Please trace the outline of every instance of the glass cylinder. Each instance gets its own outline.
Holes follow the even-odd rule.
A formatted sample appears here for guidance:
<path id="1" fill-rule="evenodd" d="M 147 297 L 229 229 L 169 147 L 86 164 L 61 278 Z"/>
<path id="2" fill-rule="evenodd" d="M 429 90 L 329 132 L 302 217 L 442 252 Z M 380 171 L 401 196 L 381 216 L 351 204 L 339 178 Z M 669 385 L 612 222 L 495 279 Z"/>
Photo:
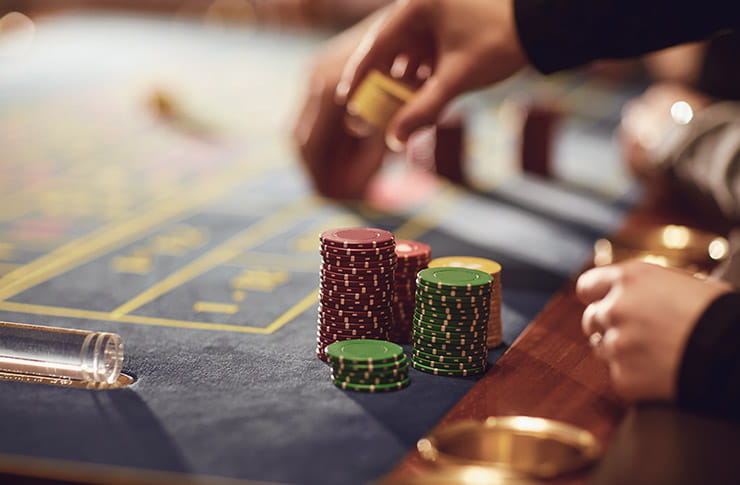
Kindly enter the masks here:
<path id="1" fill-rule="evenodd" d="M 123 360 L 123 346 L 121 336 L 112 333 L 78 330 L 26 324 L 0 322 L 0 371 L 22 374 L 64 378 L 84 381 L 113 384 L 121 372 Z"/>

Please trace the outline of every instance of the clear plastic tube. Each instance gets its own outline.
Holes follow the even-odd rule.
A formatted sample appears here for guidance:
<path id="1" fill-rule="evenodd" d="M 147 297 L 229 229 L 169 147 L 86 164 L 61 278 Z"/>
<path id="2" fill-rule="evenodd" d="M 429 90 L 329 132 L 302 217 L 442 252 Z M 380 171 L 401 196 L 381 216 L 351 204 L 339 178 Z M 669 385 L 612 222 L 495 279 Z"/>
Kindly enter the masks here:
<path id="1" fill-rule="evenodd" d="M 120 336 L 112 333 L 87 331 L 16 323 L 0 322 L 0 371 L 22 374 L 64 378 L 82 381 L 113 384 L 120 374 L 123 362 L 123 344 Z"/>

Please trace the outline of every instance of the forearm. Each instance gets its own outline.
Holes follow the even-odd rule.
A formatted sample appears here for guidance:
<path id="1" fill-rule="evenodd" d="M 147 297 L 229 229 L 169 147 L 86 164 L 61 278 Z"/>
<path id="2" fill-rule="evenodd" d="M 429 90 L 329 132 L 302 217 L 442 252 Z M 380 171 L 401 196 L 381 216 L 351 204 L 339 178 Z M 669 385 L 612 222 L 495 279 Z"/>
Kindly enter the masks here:
<path id="1" fill-rule="evenodd" d="M 679 0 L 513 0 L 519 38 L 532 64 L 542 72 L 548 73 L 581 65 L 596 59 L 632 57 L 680 43 L 706 38 L 725 29 L 737 29 L 740 22 L 740 4 L 732 0 L 707 0 L 698 5 L 695 1 Z"/>
<path id="2" fill-rule="evenodd" d="M 678 382 L 678 403 L 681 407 L 706 414 L 740 419 L 740 353 L 738 349 L 740 342 L 740 293 L 728 293 L 717 298 L 704 313 L 694 328 L 687 344 L 679 371 Z"/>

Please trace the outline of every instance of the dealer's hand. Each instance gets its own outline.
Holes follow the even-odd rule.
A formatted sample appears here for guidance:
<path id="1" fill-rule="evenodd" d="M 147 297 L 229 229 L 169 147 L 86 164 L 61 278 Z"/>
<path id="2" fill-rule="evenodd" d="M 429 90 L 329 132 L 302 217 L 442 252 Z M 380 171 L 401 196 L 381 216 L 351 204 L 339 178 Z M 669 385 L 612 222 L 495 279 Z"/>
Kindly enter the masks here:
<path id="1" fill-rule="evenodd" d="M 687 341 L 696 322 L 712 301 L 722 294 L 733 290 L 727 283 L 710 280 L 701 280 L 683 272 L 637 261 L 633 261 L 591 269 L 581 275 L 577 282 L 576 291 L 581 301 L 587 305 L 582 318 L 583 331 L 595 344 L 597 354 L 608 365 L 614 389 L 627 400 L 672 400 L 676 397 L 677 373 Z M 601 337 L 593 341 L 594 334 Z"/>
<path id="2" fill-rule="evenodd" d="M 407 140 L 411 133 L 422 127 L 434 124 L 444 106 L 462 92 L 486 86 L 509 77 L 528 63 L 519 42 L 513 17 L 512 0 L 399 0 L 388 11 L 366 34 L 346 65 L 337 89 L 337 100 L 342 103 L 346 101 L 372 67 L 388 73 L 398 58 L 403 58 L 407 70 L 413 71 L 419 67 L 431 68 L 431 75 L 414 96 L 396 115 L 386 130 L 389 147 L 396 148 Z"/>

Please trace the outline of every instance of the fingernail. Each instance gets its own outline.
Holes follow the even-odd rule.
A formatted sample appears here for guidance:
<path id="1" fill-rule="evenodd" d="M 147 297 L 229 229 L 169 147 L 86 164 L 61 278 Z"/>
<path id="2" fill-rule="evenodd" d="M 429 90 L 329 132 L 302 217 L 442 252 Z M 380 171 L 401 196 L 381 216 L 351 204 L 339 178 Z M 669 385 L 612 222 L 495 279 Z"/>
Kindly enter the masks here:
<path id="1" fill-rule="evenodd" d="M 349 89 L 349 84 L 346 82 L 340 82 L 336 88 L 335 95 L 335 99 L 336 103 L 341 105 L 345 104 L 347 97 Z"/>
<path id="2" fill-rule="evenodd" d="M 396 135 L 390 132 L 386 132 L 385 141 L 386 145 L 391 151 L 396 152 L 401 152 L 405 149 L 405 144 L 401 141 L 400 141 Z"/>

